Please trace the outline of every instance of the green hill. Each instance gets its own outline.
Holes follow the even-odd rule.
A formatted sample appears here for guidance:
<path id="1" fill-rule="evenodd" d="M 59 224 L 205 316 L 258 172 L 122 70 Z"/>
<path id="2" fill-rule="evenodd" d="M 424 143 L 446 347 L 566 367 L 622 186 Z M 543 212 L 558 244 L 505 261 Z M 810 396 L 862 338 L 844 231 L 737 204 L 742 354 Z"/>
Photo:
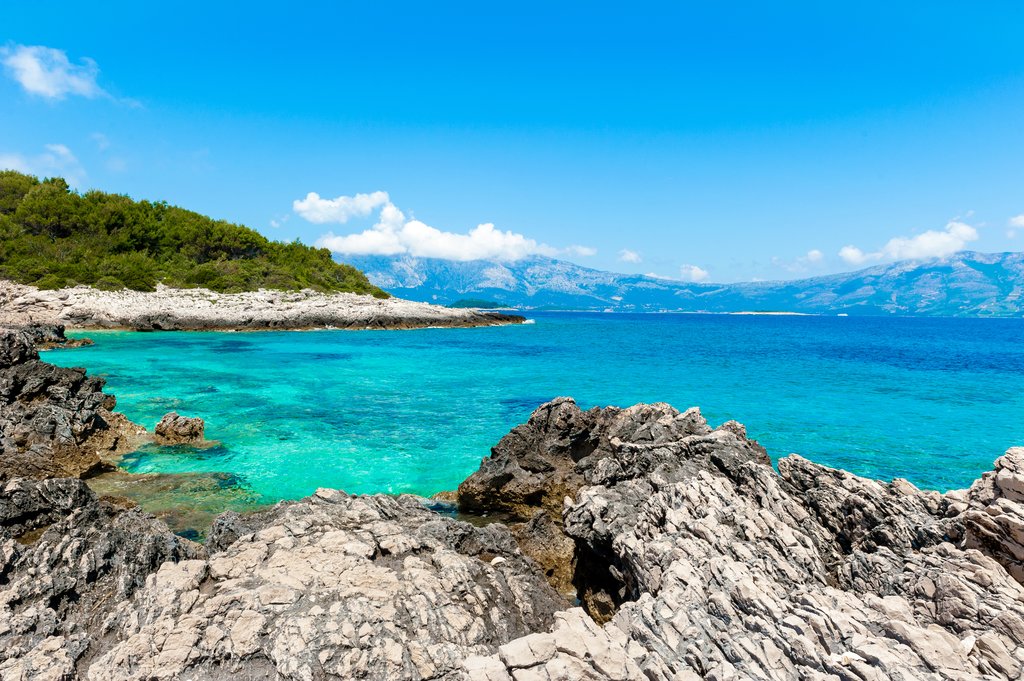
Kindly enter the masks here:
<path id="1" fill-rule="evenodd" d="M 222 292 L 238 292 L 266 288 L 288 290 L 309 288 L 325 292 L 353 292 L 385 298 L 389 295 L 370 283 L 362 272 L 351 266 L 334 262 L 329 251 L 300 244 L 273 242 L 251 229 L 160 202 L 135 201 L 128 197 L 96 191 L 74 192 L 62 178 L 40 179 L 13 171 L 0 171 L 0 277 L 48 289 L 84 284 L 103 289 L 153 290 L 158 283 L 180 288 L 203 287 Z"/>

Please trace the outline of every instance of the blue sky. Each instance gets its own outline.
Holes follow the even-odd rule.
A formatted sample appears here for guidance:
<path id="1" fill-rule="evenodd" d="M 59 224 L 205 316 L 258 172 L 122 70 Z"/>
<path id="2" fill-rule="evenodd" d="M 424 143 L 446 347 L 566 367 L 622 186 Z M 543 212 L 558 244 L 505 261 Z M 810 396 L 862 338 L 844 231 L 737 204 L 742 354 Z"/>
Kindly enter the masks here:
<path id="1" fill-rule="evenodd" d="M 162 200 L 254 227 L 271 237 L 323 243 L 341 250 L 513 258 L 538 251 L 602 269 L 717 281 L 790 278 L 965 248 L 987 251 L 1019 250 L 1024 238 L 1024 212 L 1024 4 L 941 2 L 913 3 L 573 3 L 309 3 L 300 9 L 248 2 L 243 9 L 195 3 L 103 3 L 101 11 L 82 3 L 7 3 L 0 26 L 0 165 L 71 177 L 78 186 Z"/>

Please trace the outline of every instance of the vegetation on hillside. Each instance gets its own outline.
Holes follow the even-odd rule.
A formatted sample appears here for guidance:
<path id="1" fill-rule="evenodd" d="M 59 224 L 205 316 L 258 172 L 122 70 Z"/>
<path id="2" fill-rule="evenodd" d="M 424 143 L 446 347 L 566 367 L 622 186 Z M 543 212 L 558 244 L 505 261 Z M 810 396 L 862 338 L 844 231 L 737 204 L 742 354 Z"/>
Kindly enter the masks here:
<path id="1" fill-rule="evenodd" d="M 385 298 L 389 295 L 371 284 L 359 269 L 332 261 L 330 252 L 298 243 L 273 242 L 251 229 L 160 202 L 135 201 L 125 196 L 94 191 L 73 192 L 62 178 L 40 179 L 14 171 L 0 171 L 0 277 L 48 289 L 84 284 L 107 290 L 126 288 L 143 291 L 153 290 L 158 283 L 180 288 L 203 287 L 222 292 L 237 292 L 266 288 L 288 290 L 307 288 L 328 292 L 355 292 Z"/>

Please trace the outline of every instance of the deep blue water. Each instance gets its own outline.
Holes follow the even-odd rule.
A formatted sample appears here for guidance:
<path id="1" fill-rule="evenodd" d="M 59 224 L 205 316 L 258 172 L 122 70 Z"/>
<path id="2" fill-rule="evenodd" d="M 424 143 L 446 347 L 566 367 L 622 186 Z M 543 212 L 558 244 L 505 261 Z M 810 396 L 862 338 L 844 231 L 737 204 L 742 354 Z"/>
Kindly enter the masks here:
<path id="1" fill-rule="evenodd" d="M 906 477 L 919 486 L 944 490 L 967 485 L 1010 446 L 1024 443 L 1024 320 L 536 313 L 530 325 L 476 329 L 222 333 L 86 333 L 97 341 L 95 347 L 46 353 L 46 360 L 105 376 L 124 413 L 151 428 L 162 414 L 172 409 L 207 420 L 207 436 L 223 444 L 212 449 L 147 448 L 125 459 L 124 468 L 136 472 L 222 471 L 235 474 L 266 500 L 302 497 L 323 486 L 356 493 L 405 492 L 428 494 L 452 488 L 473 471 L 495 442 L 543 401 L 567 394 L 585 406 L 665 401 L 681 409 L 698 404 L 713 426 L 734 417 L 777 458 L 793 451 L 819 462 L 876 478 Z"/>

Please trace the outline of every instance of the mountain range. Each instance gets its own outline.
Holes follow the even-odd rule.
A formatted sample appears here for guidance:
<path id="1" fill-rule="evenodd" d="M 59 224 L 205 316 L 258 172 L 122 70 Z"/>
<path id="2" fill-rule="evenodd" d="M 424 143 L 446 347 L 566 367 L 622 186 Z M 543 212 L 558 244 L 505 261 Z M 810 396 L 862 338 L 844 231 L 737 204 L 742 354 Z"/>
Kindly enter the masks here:
<path id="1" fill-rule="evenodd" d="M 824 314 L 929 316 L 1024 316 L 1024 252 L 990 254 L 965 251 L 943 258 L 881 264 L 854 272 L 793 280 L 721 284 L 684 282 L 643 275 L 618 274 L 588 268 L 566 261 L 537 256 L 509 263 L 484 260 L 462 262 L 402 255 L 345 257 L 344 261 L 364 271 L 372 283 L 401 298 L 451 305 L 469 300 L 474 304 L 491 303 L 512 308 L 643 312 L 666 311 L 691 312 L 739 312 L 746 311 Z"/>

